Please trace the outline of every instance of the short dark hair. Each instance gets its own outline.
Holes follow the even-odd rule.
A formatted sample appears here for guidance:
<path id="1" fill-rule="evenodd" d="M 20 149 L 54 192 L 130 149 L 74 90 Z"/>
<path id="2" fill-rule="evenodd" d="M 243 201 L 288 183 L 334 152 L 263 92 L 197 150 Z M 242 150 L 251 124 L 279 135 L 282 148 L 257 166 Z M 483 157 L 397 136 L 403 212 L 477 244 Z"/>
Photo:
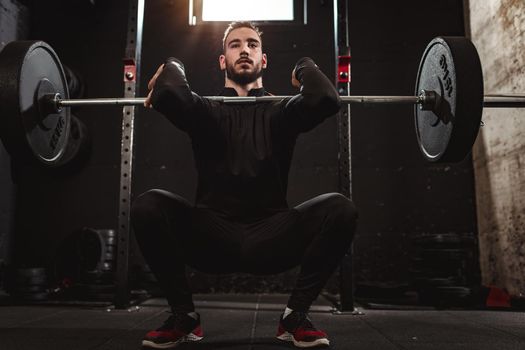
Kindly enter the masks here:
<path id="1" fill-rule="evenodd" d="M 222 40 L 223 46 L 223 51 L 225 50 L 226 46 L 226 40 L 229 34 L 234 30 L 240 28 L 249 28 L 255 31 L 258 35 L 261 39 L 261 37 L 263 33 L 260 29 L 251 22 L 245 21 L 238 21 L 234 22 L 231 22 L 224 32 L 224 35 Z"/>

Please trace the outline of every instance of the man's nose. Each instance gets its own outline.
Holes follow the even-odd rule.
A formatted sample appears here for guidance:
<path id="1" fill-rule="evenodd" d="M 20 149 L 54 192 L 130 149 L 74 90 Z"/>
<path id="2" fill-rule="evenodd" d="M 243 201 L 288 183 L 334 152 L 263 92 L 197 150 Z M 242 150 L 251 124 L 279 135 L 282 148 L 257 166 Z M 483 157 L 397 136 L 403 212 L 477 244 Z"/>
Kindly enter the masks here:
<path id="1" fill-rule="evenodd" d="M 247 43 L 243 45 L 242 44 L 241 56 L 242 54 L 249 55 L 249 44 Z"/>

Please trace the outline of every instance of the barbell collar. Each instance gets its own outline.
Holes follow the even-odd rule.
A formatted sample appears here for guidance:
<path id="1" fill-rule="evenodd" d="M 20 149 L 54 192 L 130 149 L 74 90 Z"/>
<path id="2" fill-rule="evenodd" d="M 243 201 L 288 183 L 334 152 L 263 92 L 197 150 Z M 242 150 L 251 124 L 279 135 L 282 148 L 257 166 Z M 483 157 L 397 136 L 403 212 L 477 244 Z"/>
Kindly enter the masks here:
<path id="1" fill-rule="evenodd" d="M 41 118 L 43 118 L 48 115 L 54 113 L 59 113 L 62 111 L 62 107 L 60 106 L 59 101 L 62 100 L 61 94 L 57 92 L 58 93 L 46 94 L 38 100 L 38 106 Z"/>

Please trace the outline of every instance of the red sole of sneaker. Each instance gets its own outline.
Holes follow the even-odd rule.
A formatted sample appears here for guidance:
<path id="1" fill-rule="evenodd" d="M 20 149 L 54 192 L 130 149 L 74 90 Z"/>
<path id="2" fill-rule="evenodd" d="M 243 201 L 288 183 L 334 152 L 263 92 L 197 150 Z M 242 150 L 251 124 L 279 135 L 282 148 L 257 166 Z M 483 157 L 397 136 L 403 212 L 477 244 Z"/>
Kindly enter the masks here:
<path id="1" fill-rule="evenodd" d="M 192 333 L 190 333 L 184 337 L 174 342 L 161 343 L 157 343 L 147 340 L 143 340 L 142 342 L 142 346 L 147 348 L 162 349 L 167 349 L 174 348 L 181 344 L 181 343 L 188 342 L 194 342 L 202 340 L 203 338 L 202 336 L 198 336 Z"/>
<path id="2" fill-rule="evenodd" d="M 329 340 L 325 338 L 316 339 L 315 341 L 307 342 L 302 341 L 298 341 L 294 338 L 292 334 L 288 332 L 285 332 L 277 336 L 277 339 L 284 341 L 291 342 L 293 342 L 294 346 L 301 348 L 323 347 L 325 347 L 329 346 Z"/>

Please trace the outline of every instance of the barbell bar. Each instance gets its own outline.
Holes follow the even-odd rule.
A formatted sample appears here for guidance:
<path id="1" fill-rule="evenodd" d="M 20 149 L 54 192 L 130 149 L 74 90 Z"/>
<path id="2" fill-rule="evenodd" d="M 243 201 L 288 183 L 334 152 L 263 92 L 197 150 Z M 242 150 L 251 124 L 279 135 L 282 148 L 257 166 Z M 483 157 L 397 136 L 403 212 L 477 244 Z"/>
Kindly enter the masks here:
<path id="1" fill-rule="evenodd" d="M 341 96 L 342 103 L 347 104 L 416 104 L 422 106 L 419 108 L 431 110 L 434 107 L 435 99 L 427 90 L 416 96 L 359 96 L 355 95 L 349 96 Z M 63 107 L 88 106 L 111 105 L 124 106 L 143 105 L 147 98 L 103 98 L 81 99 L 61 99 L 60 96 L 51 95 L 46 97 L 54 107 L 57 110 Z M 483 103 L 484 107 L 500 108 L 525 107 L 525 95 L 485 95 Z M 221 96 L 203 96 L 203 98 L 223 103 L 249 103 L 270 102 L 279 101 L 293 97 L 293 96 L 280 95 L 282 96 L 251 96 L 243 97 Z"/>
<path id="2" fill-rule="evenodd" d="M 83 99 L 70 99 L 68 100 L 62 99 L 58 96 L 48 96 L 58 108 L 65 107 L 96 105 L 118 105 L 122 106 L 129 105 L 141 105 L 145 102 L 146 98 L 105 98 Z M 399 104 L 421 104 L 421 96 L 341 96 L 343 103 L 354 103 Z M 203 98 L 222 103 L 229 103 L 233 104 L 244 103 L 258 103 L 279 101 L 293 97 L 282 95 L 280 96 L 248 96 L 244 97 L 232 96 L 203 96 Z"/>
<path id="3" fill-rule="evenodd" d="M 485 108 L 521 108 L 525 107 L 525 95 L 511 94 L 495 94 L 491 95 L 485 95 L 483 104 Z"/>
<path id="4" fill-rule="evenodd" d="M 525 94 L 484 95 L 482 68 L 477 51 L 471 41 L 463 37 L 436 37 L 427 46 L 419 63 L 414 96 L 341 96 L 342 102 L 352 104 L 414 104 L 415 128 L 419 146 L 425 158 L 433 162 L 455 162 L 463 160 L 470 152 L 478 134 L 484 107 L 525 107 Z M 37 160 L 47 166 L 59 165 L 67 145 L 71 119 L 70 107 L 78 106 L 115 105 L 123 106 L 142 105 L 146 98 L 113 98 L 69 99 L 67 84 L 63 68 L 55 51 L 43 41 L 16 41 L 8 44 L 0 53 L 0 114 L 3 126 L 0 130 L 0 137 L 9 153 L 14 157 L 32 161 Z M 284 100 L 292 96 L 235 97 L 213 96 L 204 97 L 222 103 L 249 103 Z"/>

